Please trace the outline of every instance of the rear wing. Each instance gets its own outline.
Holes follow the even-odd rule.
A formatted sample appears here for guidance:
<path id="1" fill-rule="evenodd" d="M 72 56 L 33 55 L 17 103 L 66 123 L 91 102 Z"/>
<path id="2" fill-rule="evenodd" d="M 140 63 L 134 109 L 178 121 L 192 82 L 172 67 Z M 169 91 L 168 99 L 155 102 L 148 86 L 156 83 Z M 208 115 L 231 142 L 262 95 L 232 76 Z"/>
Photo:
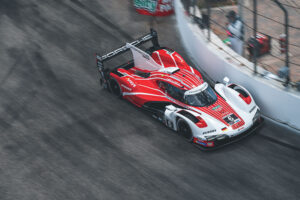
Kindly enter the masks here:
<path id="1" fill-rule="evenodd" d="M 104 69 L 103 63 L 121 54 L 130 50 L 130 47 L 127 45 L 125 45 L 107 54 L 100 56 L 100 55 L 96 53 L 96 56 L 97 66 L 99 70 L 100 76 L 100 81 L 102 85 L 104 82 L 105 86 L 107 86 L 106 84 L 108 79 L 108 75 L 107 70 Z M 128 44 L 130 44 L 134 46 L 138 46 L 150 41 L 152 41 L 152 43 L 154 48 L 158 48 L 159 46 L 157 33 L 154 29 L 150 29 L 150 33 Z"/>

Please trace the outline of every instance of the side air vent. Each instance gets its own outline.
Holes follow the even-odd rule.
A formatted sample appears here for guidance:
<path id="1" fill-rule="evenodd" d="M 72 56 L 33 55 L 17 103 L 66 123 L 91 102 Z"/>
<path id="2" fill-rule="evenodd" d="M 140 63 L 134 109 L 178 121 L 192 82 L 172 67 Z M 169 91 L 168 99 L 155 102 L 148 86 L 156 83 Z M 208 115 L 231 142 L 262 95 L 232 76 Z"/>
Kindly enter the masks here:
<path id="1" fill-rule="evenodd" d="M 186 117 L 191 120 L 191 121 L 195 123 L 199 122 L 199 121 L 195 116 L 188 112 L 184 110 L 182 110 L 178 112 L 180 114 Z"/>
<path id="2" fill-rule="evenodd" d="M 137 71 L 139 70 L 135 71 L 135 74 L 141 77 L 146 78 L 150 77 L 150 73 L 148 72 Z"/>
<path id="3" fill-rule="evenodd" d="M 117 76 L 121 77 L 125 76 L 123 74 L 117 71 L 113 71 L 112 73 L 116 74 Z"/>

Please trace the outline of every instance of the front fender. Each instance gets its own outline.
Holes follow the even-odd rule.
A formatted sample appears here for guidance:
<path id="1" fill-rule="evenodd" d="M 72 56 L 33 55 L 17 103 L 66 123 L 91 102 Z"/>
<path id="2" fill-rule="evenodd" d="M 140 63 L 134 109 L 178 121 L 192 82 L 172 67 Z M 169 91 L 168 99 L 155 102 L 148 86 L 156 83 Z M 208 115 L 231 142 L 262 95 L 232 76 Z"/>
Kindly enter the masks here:
<path id="1" fill-rule="evenodd" d="M 194 137 L 199 137 L 203 138 L 203 134 L 206 133 L 216 132 L 225 126 L 223 124 L 210 116 L 204 113 L 199 114 L 199 113 L 186 109 L 181 109 L 177 108 L 176 110 L 170 110 L 166 109 L 165 114 L 165 122 L 167 126 L 177 131 L 177 120 L 180 118 L 186 121 L 189 126 L 190 126 L 192 133 Z M 192 118 L 195 117 L 199 116 L 204 119 L 207 125 L 207 127 L 201 128 L 198 127 L 195 122 Z M 186 115 L 181 111 L 183 111 L 190 114 L 191 116 Z"/>
<path id="2" fill-rule="evenodd" d="M 251 99 L 251 103 L 249 104 L 246 103 L 239 95 L 240 93 L 233 89 L 228 86 L 223 85 L 225 84 L 219 83 L 217 84 L 215 84 L 215 89 L 218 94 L 223 98 L 224 98 L 229 105 L 236 109 L 237 107 L 239 111 L 240 110 L 243 110 L 241 111 L 249 113 L 254 106 L 256 106 L 256 104 L 250 92 L 243 87 L 238 85 L 237 86 L 247 92 Z"/>

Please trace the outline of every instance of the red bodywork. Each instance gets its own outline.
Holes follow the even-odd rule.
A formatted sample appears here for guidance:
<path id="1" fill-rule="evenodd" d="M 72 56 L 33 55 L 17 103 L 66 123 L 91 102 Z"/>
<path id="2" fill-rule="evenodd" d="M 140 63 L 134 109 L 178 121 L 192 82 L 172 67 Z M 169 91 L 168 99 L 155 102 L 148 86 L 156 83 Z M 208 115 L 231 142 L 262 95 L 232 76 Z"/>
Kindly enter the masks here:
<path id="1" fill-rule="evenodd" d="M 167 102 L 172 102 L 169 97 L 169 96 L 165 94 L 162 88 L 158 86 L 159 81 L 163 81 L 182 89 L 187 90 L 191 89 L 203 83 L 202 75 L 196 70 L 189 66 L 177 52 L 170 54 L 168 50 L 161 49 L 163 50 L 158 50 L 152 53 L 152 58 L 159 64 L 165 67 L 164 68 L 177 66 L 181 70 L 173 74 L 170 74 L 162 72 L 157 71 L 151 72 L 135 67 L 133 67 L 127 70 L 122 68 L 117 69 L 121 73 L 126 76 L 120 77 L 114 73 L 110 73 L 111 77 L 115 78 L 118 82 L 120 86 L 123 93 L 123 98 L 128 100 L 139 107 L 145 104 L 144 103 L 152 101 Z M 137 75 L 143 73 L 150 73 L 149 77 L 145 78 L 139 75 Z"/>
<path id="2" fill-rule="evenodd" d="M 236 124 L 232 129 L 237 129 L 245 124 L 241 117 L 229 106 L 225 100 L 217 94 L 218 100 L 212 105 L 205 107 L 196 107 L 188 105 L 172 97 L 165 92 L 164 88 L 159 85 L 162 81 L 170 84 L 182 90 L 190 90 L 204 83 L 201 74 L 195 69 L 189 66 L 177 52 L 163 49 L 152 52 L 151 56 L 157 63 L 165 68 L 172 67 L 179 67 L 178 71 L 172 74 L 158 71 L 151 71 L 142 70 L 136 66 L 131 67 L 130 69 L 118 68 L 117 73 L 111 72 L 110 76 L 114 78 L 119 84 L 123 94 L 123 98 L 131 102 L 136 106 L 141 107 L 148 102 L 168 102 L 171 104 L 175 104 L 181 107 L 192 110 L 199 113 L 204 112 L 217 119 L 227 126 L 229 125 L 223 118 L 232 113 L 242 120 Z M 122 76 L 118 75 L 118 74 L 122 74 Z M 142 76 L 146 74 L 148 76 Z"/>

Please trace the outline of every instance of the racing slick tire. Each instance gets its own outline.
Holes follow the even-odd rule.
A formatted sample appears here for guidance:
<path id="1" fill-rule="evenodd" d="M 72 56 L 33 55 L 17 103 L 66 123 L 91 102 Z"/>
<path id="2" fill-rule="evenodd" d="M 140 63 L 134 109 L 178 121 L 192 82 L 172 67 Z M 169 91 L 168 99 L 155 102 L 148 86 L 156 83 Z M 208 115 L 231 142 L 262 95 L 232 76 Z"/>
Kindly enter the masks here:
<path id="1" fill-rule="evenodd" d="M 110 90 L 113 94 L 119 98 L 123 97 L 122 96 L 122 92 L 119 84 L 114 78 L 111 78 L 109 81 L 109 86 Z"/>
<path id="2" fill-rule="evenodd" d="M 190 127 L 186 121 L 180 118 L 179 118 L 177 122 L 177 129 L 179 134 L 185 138 L 188 142 L 192 142 L 193 138 L 193 135 Z"/>

